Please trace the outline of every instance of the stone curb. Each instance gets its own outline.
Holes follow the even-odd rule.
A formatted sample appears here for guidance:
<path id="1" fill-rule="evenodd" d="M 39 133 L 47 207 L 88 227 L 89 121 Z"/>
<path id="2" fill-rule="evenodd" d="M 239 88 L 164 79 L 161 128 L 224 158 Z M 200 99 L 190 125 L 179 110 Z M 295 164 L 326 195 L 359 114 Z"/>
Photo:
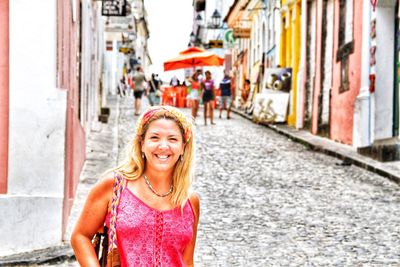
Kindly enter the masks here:
<path id="1" fill-rule="evenodd" d="M 304 130 L 298 130 L 282 124 L 273 124 L 261 123 L 259 124 L 267 127 L 272 130 L 308 147 L 309 148 L 314 151 L 323 153 L 337 158 L 348 164 L 352 164 L 383 176 L 400 185 L 400 168 L 388 168 L 382 163 L 367 157 L 361 155 L 356 152 L 356 150 L 349 146 L 335 142 L 329 139 L 314 135 Z M 252 117 L 237 109 L 232 109 L 233 112 L 247 119 L 252 121 Z"/>
<path id="2" fill-rule="evenodd" d="M 7 256 L 0 258 L 0 266 L 25 266 L 37 264 L 51 263 L 55 263 L 63 261 L 76 259 L 75 258 L 73 251 L 69 244 L 64 244 L 60 246 L 51 247 L 39 250 Z"/>

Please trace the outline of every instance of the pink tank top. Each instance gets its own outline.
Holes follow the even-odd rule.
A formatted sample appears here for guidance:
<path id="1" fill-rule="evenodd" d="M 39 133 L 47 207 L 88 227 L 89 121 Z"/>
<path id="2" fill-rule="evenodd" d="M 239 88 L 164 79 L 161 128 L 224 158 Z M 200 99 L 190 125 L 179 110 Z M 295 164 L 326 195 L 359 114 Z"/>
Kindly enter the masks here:
<path id="1" fill-rule="evenodd" d="M 182 214 L 180 206 L 171 210 L 159 211 L 149 206 L 141 200 L 126 187 L 121 193 L 120 202 L 117 212 L 117 220 L 116 225 L 118 248 L 120 255 L 121 267 L 130 266 L 154 266 L 158 267 L 165 266 L 184 266 L 182 259 L 183 251 L 192 239 L 194 219 L 194 213 L 189 200 L 184 205 Z M 109 224 L 110 214 L 108 214 L 106 220 L 108 226 Z"/>

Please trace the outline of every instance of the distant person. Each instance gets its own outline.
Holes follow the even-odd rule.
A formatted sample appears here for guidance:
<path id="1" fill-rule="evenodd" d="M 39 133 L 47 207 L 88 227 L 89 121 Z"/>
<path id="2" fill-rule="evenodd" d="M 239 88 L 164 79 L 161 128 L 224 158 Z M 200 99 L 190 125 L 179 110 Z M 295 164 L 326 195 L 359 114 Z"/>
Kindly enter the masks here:
<path id="1" fill-rule="evenodd" d="M 148 96 L 149 104 L 152 106 L 156 105 L 160 105 L 160 81 L 158 80 L 157 75 L 153 73 L 148 83 Z"/>
<path id="2" fill-rule="evenodd" d="M 206 70 L 205 74 L 205 78 L 203 82 L 203 86 L 202 99 L 204 106 L 204 124 L 207 125 L 207 115 L 209 112 L 210 121 L 211 125 L 214 125 L 213 103 L 212 102 L 214 101 L 215 97 L 215 88 L 214 81 L 212 78 L 211 72 Z"/>
<path id="3" fill-rule="evenodd" d="M 129 64 L 132 70 L 136 69 L 137 67 L 141 65 L 141 59 L 140 57 L 136 58 L 137 57 L 133 56 L 129 59 Z"/>
<path id="4" fill-rule="evenodd" d="M 125 76 L 122 76 L 122 77 L 119 82 L 118 85 L 117 90 L 118 88 L 118 94 L 119 94 L 121 98 L 126 96 L 127 92 L 127 85 L 126 81 Z"/>
<path id="5" fill-rule="evenodd" d="M 235 95 L 235 92 L 233 84 L 233 80 L 229 75 L 227 71 L 225 71 L 225 73 L 224 77 L 220 83 L 221 97 L 220 109 L 219 118 L 223 117 L 222 116 L 222 111 L 223 109 L 227 110 L 227 119 L 231 119 L 230 115 L 231 109 Z"/>
<path id="6" fill-rule="evenodd" d="M 191 102 L 192 116 L 194 121 L 196 120 L 199 107 L 200 100 L 201 94 L 201 86 L 202 82 L 199 78 L 200 71 L 196 71 L 189 79 L 189 84 L 190 82 L 189 89 L 189 94 L 187 97 Z"/>
<path id="7" fill-rule="evenodd" d="M 176 87 L 174 86 L 179 86 L 180 84 L 180 83 L 179 79 L 175 76 L 174 76 L 171 78 L 170 85 Z"/>
<path id="8" fill-rule="evenodd" d="M 139 66 L 136 68 L 136 72 L 132 75 L 132 79 L 134 84 L 134 98 L 135 98 L 134 103 L 134 107 L 135 113 L 133 113 L 137 116 L 140 114 L 141 110 L 141 102 L 142 96 L 145 90 L 146 84 L 146 80 L 145 75 L 142 68 Z"/>

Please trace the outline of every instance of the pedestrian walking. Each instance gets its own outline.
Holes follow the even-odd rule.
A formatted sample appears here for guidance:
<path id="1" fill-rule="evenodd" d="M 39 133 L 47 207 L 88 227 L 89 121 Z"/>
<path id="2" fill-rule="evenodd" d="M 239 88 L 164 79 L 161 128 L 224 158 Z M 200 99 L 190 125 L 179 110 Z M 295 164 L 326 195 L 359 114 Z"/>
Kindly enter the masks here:
<path id="1" fill-rule="evenodd" d="M 212 103 L 215 98 L 215 90 L 214 81 L 212 78 L 211 72 L 206 70 L 205 74 L 205 78 L 203 82 L 204 84 L 203 86 L 202 99 L 204 106 L 204 124 L 207 125 L 207 117 L 209 111 L 209 113 L 210 121 L 212 125 L 214 125 L 213 104 L 214 103 Z"/>
<path id="2" fill-rule="evenodd" d="M 224 77 L 220 83 L 221 97 L 220 109 L 219 118 L 222 118 L 222 111 L 224 108 L 227 112 L 227 119 L 230 119 L 230 114 L 233 101 L 233 100 L 235 96 L 235 92 L 232 78 L 229 75 L 227 71 L 225 71 Z"/>
<path id="3" fill-rule="evenodd" d="M 127 92 L 127 86 L 125 76 L 122 76 L 122 77 L 119 82 L 117 87 L 118 95 L 120 95 L 121 98 L 126 96 Z"/>
<path id="4" fill-rule="evenodd" d="M 146 79 L 143 70 L 139 65 L 136 69 L 136 72 L 132 75 L 132 79 L 134 84 L 134 98 L 135 98 L 134 103 L 134 107 L 135 113 L 133 113 L 137 116 L 140 114 L 141 110 L 141 102 L 142 96 L 145 90 L 146 83 Z"/>
<path id="5" fill-rule="evenodd" d="M 196 120 L 199 107 L 201 93 L 201 89 L 202 83 L 199 77 L 201 70 L 197 70 L 197 71 L 193 73 L 189 80 L 190 83 L 189 88 L 189 94 L 187 98 L 191 101 L 192 116 L 194 121 Z"/>
<path id="6" fill-rule="evenodd" d="M 160 88 L 160 82 L 157 78 L 157 75 L 153 73 L 148 83 L 148 94 L 147 92 L 149 102 L 151 106 L 158 105 L 160 105 L 160 93 L 161 95 Z"/>
<path id="7" fill-rule="evenodd" d="M 174 107 L 162 106 L 150 107 L 138 120 L 134 137 L 130 144 L 126 160 L 119 166 L 114 169 L 115 175 L 109 175 L 94 186 L 89 194 L 82 212 L 71 237 L 71 243 L 77 259 L 81 266 L 94 266 L 98 264 L 96 255 L 91 241 L 96 232 L 105 223 L 113 229 L 108 234 L 111 247 L 109 251 L 113 249 L 119 254 L 120 266 L 193 266 L 193 261 L 200 207 L 199 198 L 196 193 L 191 192 L 191 180 L 195 149 L 192 123 L 183 113 Z M 111 200 L 111 194 L 116 191 L 117 201 Z M 119 190 L 112 189 L 118 181 Z M 112 206 L 109 211 L 111 201 L 118 204 Z"/>

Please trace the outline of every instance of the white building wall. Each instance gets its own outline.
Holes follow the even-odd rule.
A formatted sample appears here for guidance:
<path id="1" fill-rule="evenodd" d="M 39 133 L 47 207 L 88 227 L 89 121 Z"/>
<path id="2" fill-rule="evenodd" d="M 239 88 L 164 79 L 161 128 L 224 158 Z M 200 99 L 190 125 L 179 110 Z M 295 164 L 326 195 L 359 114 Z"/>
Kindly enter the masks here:
<path id="1" fill-rule="evenodd" d="M 101 14 L 101 5 L 98 5 L 96 11 L 97 12 L 96 19 L 96 23 L 97 35 L 98 40 L 96 43 L 96 66 L 96 86 L 95 103 L 94 110 L 100 113 L 100 108 L 102 105 L 102 96 L 106 94 L 100 90 L 104 90 L 104 86 L 102 82 L 104 63 L 105 40 L 104 33 L 105 30 L 104 25 L 103 18 Z"/>
<path id="2" fill-rule="evenodd" d="M 112 51 L 104 51 L 104 64 L 103 83 L 104 87 L 103 98 L 102 102 L 105 106 L 106 102 L 106 98 L 107 94 L 115 95 L 117 92 L 117 87 L 119 79 L 122 77 L 122 66 L 119 66 L 119 55 L 117 43 L 117 40 L 113 40 L 113 36 L 109 34 L 106 34 L 105 39 L 108 40 L 112 40 L 113 46 Z M 121 64 L 123 65 L 123 61 Z"/>
<path id="3" fill-rule="evenodd" d="M 301 5 L 302 14 L 301 12 L 301 46 L 300 65 L 298 73 L 297 82 L 298 82 L 297 87 L 299 91 L 297 95 L 296 114 L 297 114 L 296 119 L 296 129 L 300 129 L 304 127 L 304 121 L 305 99 L 305 83 L 307 78 L 306 75 L 306 61 L 307 53 L 306 55 L 307 49 L 307 34 L 306 36 L 307 28 L 307 18 L 310 14 L 307 14 L 307 2 L 302 0 Z"/>
<path id="4" fill-rule="evenodd" d="M 369 91 L 370 60 L 370 52 L 371 42 L 370 38 L 371 10 L 372 8 L 370 2 L 366 2 L 363 4 L 362 49 L 362 55 L 361 60 L 362 64 L 361 77 L 361 85 L 360 92 L 356 99 L 355 104 L 354 112 L 353 135 L 353 147 L 366 147 L 371 145 L 371 95 Z"/>
<path id="5" fill-rule="evenodd" d="M 82 50 L 81 59 L 82 57 L 81 70 L 81 121 L 85 122 L 86 133 L 90 133 L 92 123 L 97 121 L 97 117 L 100 112 L 101 102 L 99 89 L 102 72 L 102 58 L 103 48 L 102 44 L 105 42 L 103 36 L 104 28 L 104 24 L 101 17 L 101 6 L 89 0 L 85 0 L 82 4 Z"/>
<path id="6" fill-rule="evenodd" d="M 144 33 L 138 32 L 138 34 L 136 42 L 136 55 L 139 59 L 140 56 L 140 59 L 139 60 L 142 66 L 143 67 L 144 67 L 146 58 L 145 47 L 146 42 L 146 38 L 144 35 Z"/>
<path id="7" fill-rule="evenodd" d="M 309 64 L 309 77 L 306 78 L 310 80 L 309 84 L 307 100 L 307 113 L 308 115 L 307 120 L 311 120 L 312 116 L 314 89 L 315 84 L 314 83 L 316 73 L 316 45 L 317 23 L 316 19 L 317 15 L 317 1 L 313 1 L 311 4 L 310 13 L 308 17 L 311 29 L 307 28 L 311 31 L 308 47 L 309 47 L 309 61 L 306 63 Z"/>
<path id="8" fill-rule="evenodd" d="M 91 40 L 92 36 L 91 25 L 92 18 L 91 9 L 91 3 L 87 1 L 82 1 L 82 19 L 82 27 L 81 31 L 82 35 L 81 58 L 81 78 L 81 106 L 80 111 L 81 109 L 80 121 L 85 123 L 85 133 L 89 134 L 90 130 L 87 126 L 87 121 L 89 121 L 90 113 L 90 108 L 88 108 L 89 101 L 89 93 L 92 86 L 91 81 L 91 53 L 93 52 L 91 48 Z"/>
<path id="9" fill-rule="evenodd" d="M 376 79 L 375 83 L 376 87 L 375 92 L 375 139 L 383 139 L 392 137 L 393 117 L 393 90 L 394 82 L 393 63 L 388 68 L 388 62 L 394 62 L 394 9 L 391 7 L 381 7 L 376 9 L 376 30 L 377 34 L 376 43 L 376 72 Z"/>
<path id="10" fill-rule="evenodd" d="M 334 1 L 332 0 L 327 1 L 326 28 L 326 41 L 325 39 L 326 45 L 324 55 L 325 56 L 324 61 L 323 71 L 324 75 L 322 92 L 322 116 L 321 114 L 323 124 L 329 124 L 330 120 L 330 97 L 332 86 L 333 64 L 333 57 L 334 59 L 333 50 L 333 44 L 334 22 Z"/>
<path id="11" fill-rule="evenodd" d="M 56 87 L 56 0 L 12 0 L 10 4 L 10 121 L 8 194 L 0 195 L 0 222 L 2 233 L 0 245 L 0 255 L 5 255 L 47 247 L 59 244 L 61 240 L 62 228 L 62 213 L 64 182 L 64 165 L 66 110 L 66 92 Z"/>
<path id="12" fill-rule="evenodd" d="M 274 66 L 277 66 L 281 59 L 280 60 L 280 55 L 279 50 L 280 52 L 280 35 L 283 27 L 281 18 L 280 9 L 278 8 L 274 8 L 273 15 L 273 30 L 272 39 L 271 43 L 272 47 L 275 46 L 275 59 Z"/>

